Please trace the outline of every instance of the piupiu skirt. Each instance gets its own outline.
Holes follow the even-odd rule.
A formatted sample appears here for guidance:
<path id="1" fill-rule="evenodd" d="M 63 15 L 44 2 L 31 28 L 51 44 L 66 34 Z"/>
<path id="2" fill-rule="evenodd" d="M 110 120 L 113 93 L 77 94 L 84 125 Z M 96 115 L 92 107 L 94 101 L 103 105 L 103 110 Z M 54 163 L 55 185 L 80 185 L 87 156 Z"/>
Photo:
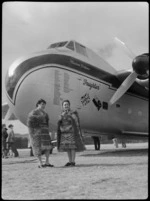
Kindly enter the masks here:
<path id="1" fill-rule="evenodd" d="M 76 149 L 77 148 L 75 142 L 74 133 L 72 132 L 65 133 L 67 132 L 61 134 L 60 146 L 59 149 L 60 152 L 67 151 L 71 149 Z"/>
<path id="2" fill-rule="evenodd" d="M 33 128 L 29 127 L 29 133 L 31 141 L 31 145 L 33 149 L 33 152 L 35 156 L 39 156 L 43 154 L 45 151 L 53 149 L 52 148 L 51 139 L 50 137 L 48 128 L 47 128 L 43 126 L 40 128 Z"/>

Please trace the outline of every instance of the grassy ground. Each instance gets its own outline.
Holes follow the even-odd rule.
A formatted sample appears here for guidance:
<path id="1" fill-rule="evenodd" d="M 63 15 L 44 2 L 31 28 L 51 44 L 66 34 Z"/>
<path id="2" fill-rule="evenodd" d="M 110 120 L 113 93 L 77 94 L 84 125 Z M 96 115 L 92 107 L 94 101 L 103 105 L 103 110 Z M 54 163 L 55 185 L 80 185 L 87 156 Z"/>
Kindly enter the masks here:
<path id="1" fill-rule="evenodd" d="M 1 189 L 3 199 L 20 200 L 29 200 L 55 199 L 146 199 L 148 195 L 148 143 L 140 143 L 136 144 L 128 144 L 126 149 L 121 148 L 116 149 L 113 145 L 101 145 L 101 151 L 95 151 L 93 145 L 88 145 L 87 150 L 76 154 L 76 167 L 64 167 L 64 163 L 68 162 L 66 153 L 58 153 L 55 147 L 53 153 L 50 157 L 50 162 L 56 167 L 50 168 L 48 167 L 43 169 L 37 167 L 37 161 L 35 157 L 29 157 L 29 149 L 19 150 L 20 158 L 14 158 L 2 159 L 2 185 Z"/>

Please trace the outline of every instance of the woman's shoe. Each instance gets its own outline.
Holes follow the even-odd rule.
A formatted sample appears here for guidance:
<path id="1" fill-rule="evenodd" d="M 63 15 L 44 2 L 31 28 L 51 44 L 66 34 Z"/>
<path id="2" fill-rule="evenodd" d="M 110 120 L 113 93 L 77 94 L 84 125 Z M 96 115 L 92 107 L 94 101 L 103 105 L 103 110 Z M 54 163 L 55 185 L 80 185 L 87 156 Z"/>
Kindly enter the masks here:
<path id="1" fill-rule="evenodd" d="M 71 166 L 75 166 L 75 162 L 71 162 Z"/>
<path id="2" fill-rule="evenodd" d="M 50 164 L 44 164 L 46 168 L 47 167 L 54 167 L 54 165 Z"/>
<path id="3" fill-rule="evenodd" d="M 38 165 L 38 168 L 42 168 L 46 167 L 45 164 L 41 164 L 43 165 Z"/>
<path id="4" fill-rule="evenodd" d="M 64 165 L 66 166 L 71 166 L 71 163 L 69 162 Z"/>

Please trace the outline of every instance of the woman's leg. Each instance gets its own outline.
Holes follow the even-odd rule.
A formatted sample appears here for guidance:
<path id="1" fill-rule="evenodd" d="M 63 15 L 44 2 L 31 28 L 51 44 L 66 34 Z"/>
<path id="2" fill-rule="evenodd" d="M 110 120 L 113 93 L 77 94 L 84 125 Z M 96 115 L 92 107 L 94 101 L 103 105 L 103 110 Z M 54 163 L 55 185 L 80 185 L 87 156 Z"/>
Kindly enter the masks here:
<path id="1" fill-rule="evenodd" d="M 41 155 L 38 155 L 37 158 L 39 162 L 39 166 L 42 166 L 42 159 Z"/>
<path id="2" fill-rule="evenodd" d="M 71 152 L 71 150 L 69 150 L 67 151 L 69 162 L 64 165 L 66 166 L 70 166 L 72 161 Z"/>
<path id="3" fill-rule="evenodd" d="M 73 162 L 72 161 L 72 159 L 71 150 L 69 150 L 67 151 L 68 155 L 69 163 Z"/>
<path id="4" fill-rule="evenodd" d="M 75 158 L 76 154 L 75 149 L 72 149 L 71 152 L 71 162 L 74 163 L 75 163 Z"/>
<path id="5" fill-rule="evenodd" d="M 49 164 L 49 158 L 50 152 L 51 151 L 47 150 L 45 152 L 46 161 L 45 164 Z"/>
<path id="6" fill-rule="evenodd" d="M 50 150 L 46 150 L 45 153 L 46 161 L 45 162 L 45 166 L 51 167 L 55 166 L 49 163 Z"/>

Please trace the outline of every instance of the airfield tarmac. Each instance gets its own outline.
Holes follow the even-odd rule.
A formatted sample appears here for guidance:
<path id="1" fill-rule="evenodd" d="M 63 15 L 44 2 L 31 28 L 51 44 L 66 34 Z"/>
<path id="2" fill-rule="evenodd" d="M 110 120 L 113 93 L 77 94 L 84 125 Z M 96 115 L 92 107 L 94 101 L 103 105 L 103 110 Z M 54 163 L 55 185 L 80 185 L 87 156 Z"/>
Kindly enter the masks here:
<path id="1" fill-rule="evenodd" d="M 50 168 L 49 167 L 43 168 L 37 168 L 37 158 L 29 156 L 29 149 L 19 149 L 20 158 L 14 158 L 2 159 L 2 178 L 1 197 L 5 200 L 29 200 L 62 199 L 112 199 L 110 200 L 119 199 L 146 199 L 148 196 L 148 143 L 138 143 L 134 144 L 127 144 L 127 148 L 122 148 L 119 143 L 120 148 L 115 148 L 113 144 L 101 144 L 101 151 L 94 151 L 94 145 L 86 145 L 87 150 L 83 152 L 78 152 L 76 155 L 76 167 L 64 167 L 64 163 L 68 162 L 66 153 L 64 152 L 59 153 L 55 147 L 53 153 L 50 157 L 50 162 L 56 167 Z"/>

